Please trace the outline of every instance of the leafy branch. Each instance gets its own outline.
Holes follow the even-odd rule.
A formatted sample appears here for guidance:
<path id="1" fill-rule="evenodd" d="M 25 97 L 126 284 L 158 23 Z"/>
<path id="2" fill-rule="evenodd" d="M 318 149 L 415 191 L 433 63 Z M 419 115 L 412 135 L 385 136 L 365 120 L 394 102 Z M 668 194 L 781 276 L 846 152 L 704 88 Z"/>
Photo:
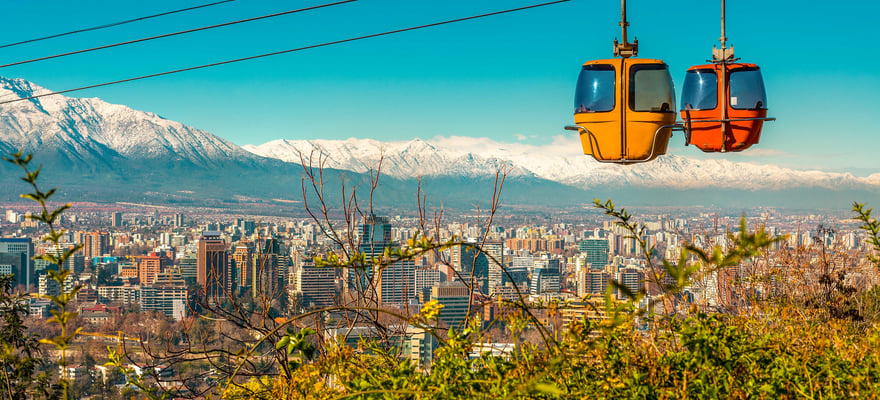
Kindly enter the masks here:
<path id="1" fill-rule="evenodd" d="M 33 170 L 30 169 L 32 154 L 23 155 L 22 150 L 2 159 L 22 168 L 25 174 L 21 179 L 30 185 L 33 192 L 19 195 L 40 204 L 41 212 L 35 215 L 28 215 L 29 219 L 35 220 L 47 226 L 50 232 L 41 239 L 52 244 L 55 249 L 55 254 L 42 254 L 32 258 L 36 260 L 43 260 L 58 267 L 58 271 L 48 270 L 48 277 L 58 283 L 59 287 L 64 288 L 65 281 L 73 272 L 65 268 L 68 260 L 84 246 L 80 243 L 63 250 L 61 240 L 66 230 L 56 228 L 58 219 L 71 205 L 65 204 L 57 208 L 50 210 L 48 202 L 56 192 L 57 188 L 53 188 L 47 191 L 41 190 L 37 183 L 38 178 L 42 169 L 42 165 Z M 69 290 L 63 290 L 58 296 L 45 296 L 59 308 L 51 310 L 53 316 L 47 322 L 56 323 L 60 326 L 60 334 L 53 337 L 41 339 L 40 342 L 54 345 L 60 352 L 59 365 L 64 369 L 68 365 L 67 354 L 70 344 L 80 332 L 81 327 L 70 332 L 70 323 L 77 316 L 76 312 L 68 311 L 68 306 L 74 299 L 77 293 L 81 289 L 82 285 L 76 285 Z M 63 373 L 60 381 L 65 399 L 70 398 L 69 388 L 70 384 Z"/>

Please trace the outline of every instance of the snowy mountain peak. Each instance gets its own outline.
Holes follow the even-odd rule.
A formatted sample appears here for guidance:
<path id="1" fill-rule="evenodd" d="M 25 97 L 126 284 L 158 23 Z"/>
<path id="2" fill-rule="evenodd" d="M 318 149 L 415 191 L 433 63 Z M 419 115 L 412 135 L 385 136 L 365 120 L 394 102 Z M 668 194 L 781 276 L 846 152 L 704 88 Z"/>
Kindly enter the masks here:
<path id="1" fill-rule="evenodd" d="M 803 187 L 818 187 L 830 189 L 880 188 L 880 172 L 863 179 L 848 173 L 801 170 L 743 162 L 735 162 L 722 158 L 701 160 L 672 155 L 662 156 L 652 163 L 627 166 L 601 164 L 582 154 L 576 138 L 556 137 L 551 144 L 541 147 L 515 143 L 501 143 L 485 138 L 451 137 L 440 137 L 427 141 L 417 138 L 407 141 L 385 143 L 363 139 L 299 141 L 295 140 L 277 140 L 257 146 L 246 144 L 245 149 L 259 155 L 298 163 L 300 152 L 307 158 L 312 150 L 319 149 L 329 167 L 364 172 L 378 162 L 380 154 L 384 156 L 382 169 L 386 174 L 399 178 L 409 178 L 426 176 L 477 177 L 493 175 L 499 167 L 510 169 L 509 176 L 533 176 L 584 189 L 600 187 L 635 187 L 684 189 L 715 188 L 745 190 L 775 190 Z"/>
<path id="2" fill-rule="evenodd" d="M 153 113 L 138 111 L 122 105 L 111 104 L 96 98 L 72 98 L 61 95 L 55 95 L 0 105 L 0 142 L 4 142 L 6 146 L 31 152 L 41 151 L 55 151 L 71 159 L 107 162 L 118 157 L 128 158 L 184 160 L 203 167 L 209 167 L 230 158 L 239 159 L 254 159 L 253 155 L 233 144 L 208 133 L 161 117 Z M 49 90 L 22 79 L 0 78 L 0 102 L 12 99 L 19 99 L 50 92 Z"/>

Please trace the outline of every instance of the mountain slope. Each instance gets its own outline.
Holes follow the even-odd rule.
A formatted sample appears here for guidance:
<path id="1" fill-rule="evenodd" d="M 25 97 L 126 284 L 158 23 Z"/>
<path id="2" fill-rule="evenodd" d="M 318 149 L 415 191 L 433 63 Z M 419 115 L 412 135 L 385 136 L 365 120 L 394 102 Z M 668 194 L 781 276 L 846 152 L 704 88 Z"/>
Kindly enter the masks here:
<path id="1" fill-rule="evenodd" d="M 5 154 L 19 150 L 34 154 L 35 162 L 44 166 L 41 179 L 46 187 L 59 186 L 61 196 L 67 200 L 162 202 L 201 204 L 233 204 L 243 197 L 259 202 L 273 199 L 302 200 L 303 169 L 297 158 L 287 162 L 256 155 L 211 134 L 156 115 L 96 99 L 72 98 L 59 95 L 0 105 L 0 150 Z M 422 184 L 438 204 L 470 206 L 491 196 L 492 179 L 481 179 L 485 174 L 471 177 L 459 175 L 451 179 L 437 179 Z M 361 165 L 344 165 L 349 171 L 336 169 L 327 164 L 322 175 L 326 187 L 334 190 L 326 197 L 331 204 L 341 202 L 343 198 L 337 187 L 358 188 L 366 199 L 370 181 L 368 162 L 364 161 Z M 418 181 L 385 175 L 374 195 L 375 202 L 384 206 L 415 206 Z M 0 163 L 0 198 L 10 201 L 28 189 L 17 177 L 21 171 L 7 163 Z M 49 91 L 25 80 L 0 78 L 0 100 L 27 97 Z M 439 170 L 448 160 L 442 158 L 431 160 L 402 156 L 394 162 L 400 172 L 430 165 Z M 557 190 L 559 199 L 575 199 L 580 193 L 576 189 L 534 178 L 523 186 Z M 506 197 L 516 203 L 533 203 L 531 191 L 517 189 L 512 185 Z M 405 154 L 419 154 L 426 142 L 413 144 Z M 373 149 L 365 148 L 361 157 L 373 153 Z"/>
<path id="2" fill-rule="evenodd" d="M 600 164 L 581 154 L 577 139 L 554 138 L 544 147 L 498 142 L 483 138 L 450 137 L 385 143 L 369 139 L 274 141 L 263 145 L 241 147 L 205 132 L 153 114 L 97 100 L 55 96 L 0 105 L 0 149 L 4 154 L 22 149 L 35 154 L 35 162 L 45 166 L 41 179 L 47 187 L 59 186 L 64 200 L 162 202 L 200 204 L 234 204 L 244 197 L 262 203 L 273 199 L 302 200 L 301 151 L 311 163 L 324 162 L 328 199 L 339 203 L 343 197 L 338 188 L 358 187 L 366 199 L 370 181 L 369 171 L 382 159 L 383 176 L 373 198 L 378 206 L 415 208 L 418 187 L 431 204 L 467 208 L 490 201 L 498 169 L 508 172 L 501 199 L 508 205 L 572 207 L 589 204 L 594 197 L 611 197 L 631 205 L 688 205 L 697 204 L 735 206 L 776 205 L 802 207 L 839 206 L 878 195 L 880 172 L 862 179 L 849 174 L 794 170 L 772 166 L 667 156 L 646 165 L 624 166 Z M 0 199 L 11 200 L 27 189 L 17 178 L 21 171 L 6 163 L 0 163 Z M 47 90 L 23 80 L 0 78 L 0 101 L 43 93 Z"/>
<path id="3" fill-rule="evenodd" d="M 208 133 L 161 117 L 156 114 L 134 110 L 126 106 L 111 104 L 96 98 L 84 99 L 57 95 L 7 104 L 0 106 L 0 142 L 4 142 L 7 147 L 33 152 L 55 154 L 75 163 L 90 163 L 105 164 L 116 163 L 120 158 L 148 160 L 172 160 L 206 168 L 218 167 L 227 163 L 230 159 L 249 162 L 259 159 L 238 146 Z M 48 91 L 43 88 L 22 79 L 8 79 L 0 77 L 0 99 L 15 97 L 23 98 Z"/>

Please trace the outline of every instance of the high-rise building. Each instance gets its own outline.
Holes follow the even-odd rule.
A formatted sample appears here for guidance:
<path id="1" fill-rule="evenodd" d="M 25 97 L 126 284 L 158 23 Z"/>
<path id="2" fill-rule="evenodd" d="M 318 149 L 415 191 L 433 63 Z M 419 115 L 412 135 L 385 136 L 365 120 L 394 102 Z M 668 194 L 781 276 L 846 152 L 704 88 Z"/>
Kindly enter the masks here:
<path id="1" fill-rule="evenodd" d="M 457 282 L 442 282 L 432 288 L 431 297 L 431 301 L 435 300 L 444 307 L 440 310 L 437 318 L 448 326 L 457 328 L 462 326 L 468 313 L 470 302 L 470 292 L 468 287 L 458 280 Z"/>
<path id="2" fill-rule="evenodd" d="M 197 281 L 198 261 L 197 254 L 191 253 L 186 253 L 180 260 L 178 264 L 179 269 L 182 275 L 189 285 L 196 283 Z"/>
<path id="3" fill-rule="evenodd" d="M 505 265 L 504 252 L 504 243 L 501 241 L 488 241 L 483 244 L 483 250 L 486 255 L 488 266 L 488 282 L 487 282 L 489 294 L 493 294 L 495 287 L 504 285 L 505 277 L 504 269 Z"/>
<path id="4" fill-rule="evenodd" d="M 139 280 L 141 285 L 149 285 L 153 283 L 157 275 L 170 265 L 170 261 L 164 254 L 153 252 L 145 256 L 138 256 L 136 259 Z"/>
<path id="5" fill-rule="evenodd" d="M 610 274 L 600 270 L 582 269 L 577 272 L 577 292 L 580 297 L 588 294 L 597 295 L 603 295 L 607 289 L 610 278 Z"/>
<path id="6" fill-rule="evenodd" d="M 257 243 L 259 247 L 253 256 L 253 265 L 251 277 L 252 293 L 254 297 L 261 296 L 267 296 L 274 297 L 280 294 L 279 289 L 279 278 L 288 275 L 279 275 L 279 270 L 287 270 L 286 266 L 287 260 L 281 252 L 282 247 L 279 240 L 273 239 L 264 239 L 261 243 Z M 283 266 L 278 265 L 285 262 Z"/>
<path id="7" fill-rule="evenodd" d="M 486 254 L 476 248 L 475 244 L 459 245 L 451 246 L 451 262 L 455 271 L 455 275 L 454 280 L 460 280 L 475 288 L 480 293 L 488 295 L 489 267 L 489 262 Z"/>
<path id="8" fill-rule="evenodd" d="M 83 245 L 82 254 L 88 259 L 100 257 L 109 253 L 110 237 L 109 233 L 105 232 L 89 232 L 81 234 L 81 242 Z"/>
<path id="9" fill-rule="evenodd" d="M 34 263 L 32 259 L 34 255 L 34 245 L 30 238 L 0 238 L 0 274 L 12 274 L 14 277 L 14 285 L 23 285 L 27 291 L 36 285 Z"/>
<path id="10" fill-rule="evenodd" d="M 411 299 L 416 298 L 416 294 L 414 280 L 415 262 L 411 259 L 402 259 L 385 266 L 375 273 L 378 277 L 376 285 L 378 292 L 379 303 L 383 305 L 404 306 Z"/>
<path id="11" fill-rule="evenodd" d="M 248 236 L 254 234 L 256 229 L 256 222 L 253 220 L 239 220 L 238 226 L 241 231 L 243 235 Z"/>
<path id="12" fill-rule="evenodd" d="M 602 270 L 608 262 L 609 243 L 607 239 L 593 238 L 588 238 L 578 243 L 579 251 L 585 254 L 587 263 L 591 264 L 591 268 L 595 270 Z"/>
<path id="13" fill-rule="evenodd" d="M 38 294 L 41 296 L 57 296 L 61 294 L 61 285 L 58 284 L 58 282 L 52 279 L 47 275 L 40 275 L 38 279 Z"/>
<path id="14" fill-rule="evenodd" d="M 358 251 L 365 256 L 366 265 L 358 265 L 345 269 L 344 284 L 344 292 L 359 292 L 361 296 L 371 286 L 374 270 L 377 266 L 375 262 L 382 262 L 385 250 L 392 246 L 392 229 L 390 220 L 386 217 L 372 215 L 364 219 L 363 223 L 357 228 Z"/>
<path id="15" fill-rule="evenodd" d="M 432 287 L 438 285 L 441 281 L 441 273 L 439 270 L 432 268 L 419 268 L 414 271 L 414 276 L 415 284 L 414 286 L 415 296 L 421 300 L 419 301 L 426 302 L 430 297 Z"/>
<path id="16" fill-rule="evenodd" d="M 533 272 L 530 286 L 530 290 L 532 294 L 550 293 L 559 292 L 561 288 L 561 281 L 560 264 L 558 259 L 535 259 L 535 267 Z"/>
<path id="17" fill-rule="evenodd" d="M 182 227 L 184 224 L 184 215 L 181 213 L 176 213 L 178 214 L 174 214 L 174 226 L 177 227 Z"/>
<path id="18" fill-rule="evenodd" d="M 618 275 L 618 282 L 634 293 L 638 293 L 640 291 L 645 289 L 645 275 L 643 271 L 637 268 L 628 266 L 620 271 Z M 625 298 L 622 293 L 617 296 L 620 298 Z"/>
<path id="19" fill-rule="evenodd" d="M 297 305 L 304 309 L 331 307 L 335 304 L 336 297 L 336 269 L 325 267 L 316 267 L 313 258 L 299 258 L 289 277 L 290 281 L 289 287 L 290 305 Z"/>
<path id="20" fill-rule="evenodd" d="M 111 222 L 113 227 L 122 227 L 122 213 L 118 212 L 113 212 L 111 215 Z"/>
<path id="21" fill-rule="evenodd" d="M 238 280 L 237 285 L 241 291 L 251 290 L 253 279 L 253 267 L 254 263 L 253 250 L 253 243 L 249 242 L 240 242 L 235 245 L 232 254 L 232 258 L 235 265 L 236 276 Z"/>
<path id="22" fill-rule="evenodd" d="M 175 320 L 179 320 L 187 317 L 187 291 L 184 278 L 176 271 L 169 270 L 158 274 L 152 285 L 141 286 L 140 302 L 141 310 L 153 310 L 158 311 Z"/>
<path id="23" fill-rule="evenodd" d="M 228 272 L 229 258 L 226 242 L 221 237 L 221 233 L 217 231 L 205 231 L 200 239 L 198 243 L 197 264 L 197 283 L 202 286 L 202 293 L 208 300 L 214 300 L 225 297 L 225 292 L 229 284 L 229 276 Z"/>

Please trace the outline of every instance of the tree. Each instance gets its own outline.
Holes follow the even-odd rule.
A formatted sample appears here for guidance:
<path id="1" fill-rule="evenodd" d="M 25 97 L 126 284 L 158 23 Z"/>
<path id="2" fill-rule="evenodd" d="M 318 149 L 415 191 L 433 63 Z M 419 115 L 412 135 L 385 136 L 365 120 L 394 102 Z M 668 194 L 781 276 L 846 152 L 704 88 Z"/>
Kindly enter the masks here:
<path id="1" fill-rule="evenodd" d="M 14 279 L 12 275 L 2 275 L 0 279 L 0 318 L 3 322 L 0 326 L 0 396 L 9 399 L 23 399 L 33 397 L 52 397 L 51 388 L 45 385 L 48 378 L 44 376 L 40 377 L 36 376 L 39 368 L 45 364 L 39 347 L 38 336 L 27 332 L 23 317 L 29 315 L 28 298 L 27 294 L 17 294 L 12 291 Z"/>

